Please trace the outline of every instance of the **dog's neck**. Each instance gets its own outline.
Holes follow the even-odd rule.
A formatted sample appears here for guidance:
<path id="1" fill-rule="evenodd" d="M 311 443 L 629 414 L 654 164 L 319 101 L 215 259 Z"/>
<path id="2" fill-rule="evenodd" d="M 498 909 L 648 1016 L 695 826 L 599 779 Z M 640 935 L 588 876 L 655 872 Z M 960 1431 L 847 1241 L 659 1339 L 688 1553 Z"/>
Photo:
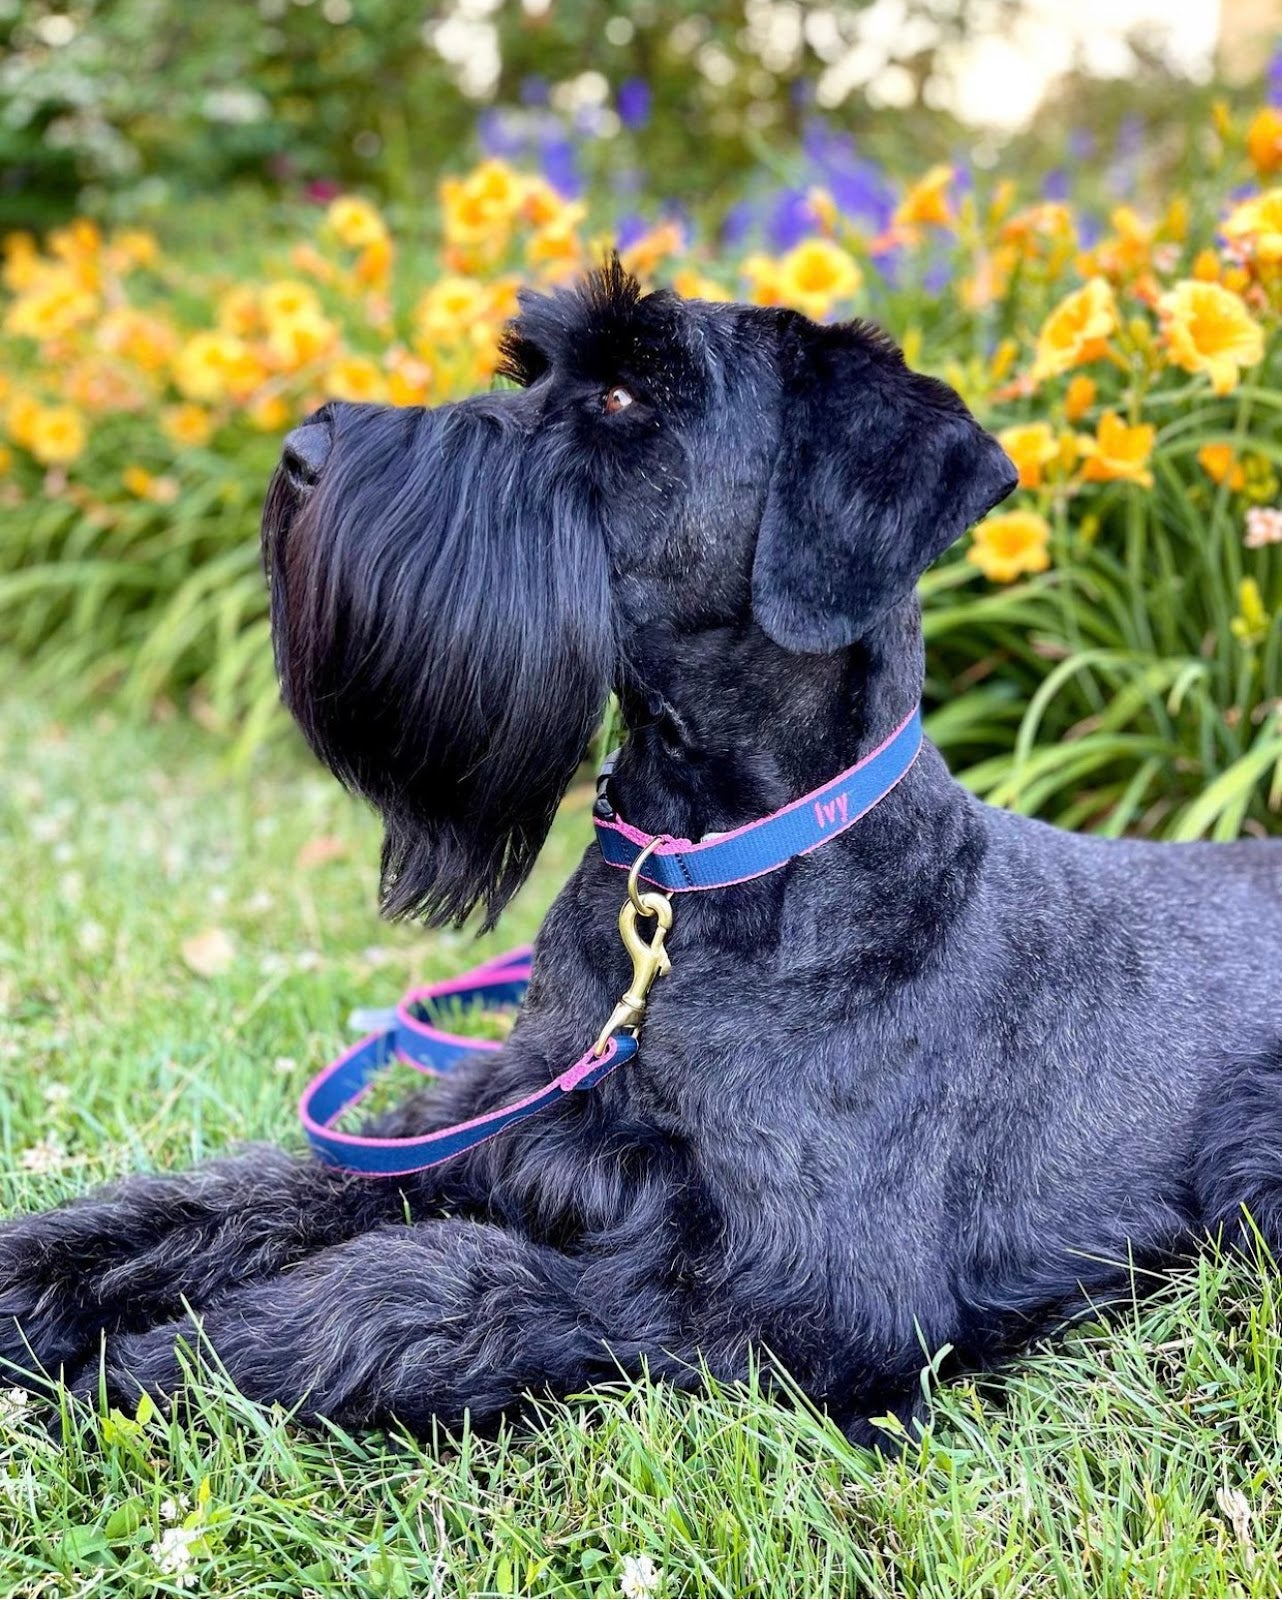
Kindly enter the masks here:
<path id="1" fill-rule="evenodd" d="M 611 781 L 611 796 L 622 817 L 642 830 L 695 839 L 761 818 L 822 784 L 870 752 L 907 716 L 919 699 L 924 675 L 919 611 L 915 601 L 891 612 L 850 649 L 827 655 L 800 655 L 775 647 L 755 625 L 724 626 L 683 634 L 649 625 L 627 642 L 627 670 L 619 694 L 629 733 Z"/>

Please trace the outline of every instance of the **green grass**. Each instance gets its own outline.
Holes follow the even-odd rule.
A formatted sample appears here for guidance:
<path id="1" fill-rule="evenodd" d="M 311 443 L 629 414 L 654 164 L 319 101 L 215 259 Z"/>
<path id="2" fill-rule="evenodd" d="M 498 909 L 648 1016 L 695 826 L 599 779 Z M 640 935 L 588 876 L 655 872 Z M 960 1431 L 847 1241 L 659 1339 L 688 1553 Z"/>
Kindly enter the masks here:
<path id="1" fill-rule="evenodd" d="M 1087 1328 L 1026 1359 L 1000 1381 L 942 1388 L 930 1437 L 890 1464 L 859 1454 L 806 1408 L 775 1405 L 750 1385 L 690 1398 L 636 1383 L 547 1412 L 545 1425 L 483 1441 L 466 1434 L 429 1452 L 401 1438 L 305 1433 L 209 1379 L 175 1419 L 71 1416 L 61 1450 L 32 1421 L 0 1403 L 0 1592 L 27 1594 L 620 1594 L 626 1557 L 650 1557 L 663 1595 L 923 1594 L 938 1595 L 1275 1595 L 1282 1586 L 1280 1283 L 1270 1267 L 1209 1261 L 1107 1330 Z M 297 1141 L 292 1103 L 307 1072 L 343 1042 L 348 1009 L 389 999 L 410 979 L 461 969 L 478 951 L 468 939 L 381 927 L 373 910 L 377 828 L 332 782 L 284 748 L 232 778 L 213 744 L 186 722 L 132 728 L 101 717 L 61 726 L 27 697 L 0 702 L 0 839 L 0 1209 L 45 1206 L 130 1167 L 184 1165 L 248 1137 Z M 587 835 L 587 791 L 573 795 L 535 880 L 485 950 L 528 936 Z M 191 1591 L 159 1572 L 153 1550 L 166 1527 L 164 1504 L 182 1495 L 196 1536 Z M 201 979 L 184 964 L 183 942 L 211 928 L 228 933 L 235 953 L 225 972 Z M 327 861 L 299 866 L 306 845 Z"/>

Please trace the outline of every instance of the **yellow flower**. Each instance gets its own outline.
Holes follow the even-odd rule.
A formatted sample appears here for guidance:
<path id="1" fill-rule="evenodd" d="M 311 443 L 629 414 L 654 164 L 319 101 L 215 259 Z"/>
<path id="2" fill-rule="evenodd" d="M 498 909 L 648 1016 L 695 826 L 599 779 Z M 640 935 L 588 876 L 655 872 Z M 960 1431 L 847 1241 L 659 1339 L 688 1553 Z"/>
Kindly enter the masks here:
<path id="1" fill-rule="evenodd" d="M 849 253 L 831 241 L 823 238 L 811 238 L 803 241 L 786 254 L 779 263 L 779 287 L 783 300 L 817 320 L 828 314 L 835 303 L 847 300 L 857 292 L 862 282 L 860 269 Z"/>
<path id="2" fill-rule="evenodd" d="M 321 316 L 321 305 L 318 297 L 311 285 L 296 279 L 284 279 L 271 283 L 262 290 L 260 300 L 262 314 L 270 327 L 288 323 L 311 321 Z M 233 298 L 223 303 L 240 311 L 244 304 L 233 290 Z M 238 332 L 248 332 L 250 328 L 237 328 Z"/>
<path id="3" fill-rule="evenodd" d="M 337 338 L 338 329 L 327 317 L 317 314 L 276 320 L 271 326 L 268 338 L 269 349 L 278 366 L 288 371 L 294 371 L 318 359 L 330 349 Z"/>
<path id="4" fill-rule="evenodd" d="M 997 434 L 998 440 L 1018 470 L 1020 487 L 1037 490 L 1043 483 L 1043 468 L 1058 457 L 1059 447 L 1051 427 L 1044 421 L 1008 427 Z"/>
<path id="5" fill-rule="evenodd" d="M 528 240 L 525 250 L 526 261 L 533 268 L 541 268 L 547 276 L 564 277 L 577 270 L 583 256 L 583 246 L 577 230 L 584 208 L 579 207 L 575 212 L 567 212 L 565 217 L 537 229 Z"/>
<path id="6" fill-rule="evenodd" d="M 173 360 L 173 372 L 179 390 L 190 400 L 216 401 L 239 389 L 237 375 L 243 368 L 249 353 L 241 340 L 233 335 L 217 331 L 205 331 L 192 336 L 180 347 Z"/>
<path id="7" fill-rule="evenodd" d="M 489 298 L 485 286 L 474 278 L 453 275 L 441 278 L 421 297 L 414 314 L 419 335 L 430 344 L 453 344 L 465 339 L 471 327 L 489 312 Z"/>
<path id="8" fill-rule="evenodd" d="M 96 337 L 102 347 L 125 358 L 144 371 L 151 373 L 162 371 L 171 360 L 177 343 L 176 333 L 168 323 L 124 305 L 108 312 L 99 325 Z"/>
<path id="9" fill-rule="evenodd" d="M 648 277 L 666 260 L 682 251 L 685 241 L 683 229 L 678 222 L 670 220 L 654 226 L 620 253 L 622 263 L 627 270 L 642 278 Z"/>
<path id="10" fill-rule="evenodd" d="M 1103 278 L 1094 277 L 1078 290 L 1071 293 L 1050 313 L 1039 333 L 1031 375 L 1035 384 L 1097 359 L 1104 353 L 1107 341 L 1117 328 L 1117 310 L 1113 290 Z"/>
<path id="11" fill-rule="evenodd" d="M 30 449 L 34 423 L 41 409 L 39 403 L 31 396 L 20 392 L 13 395 L 6 408 L 5 419 L 6 430 L 12 439 L 26 449 Z"/>
<path id="12" fill-rule="evenodd" d="M 1025 573 L 1031 574 L 1046 570 L 1050 564 L 1049 550 L 1050 528 L 1044 517 L 1032 510 L 1018 509 L 990 517 L 975 528 L 966 556 L 991 582 L 1008 583 Z"/>
<path id="13" fill-rule="evenodd" d="M 697 299 L 712 302 L 727 302 L 733 298 L 730 292 L 720 284 L 693 269 L 685 268 L 673 273 L 672 286 L 679 295 L 687 299 Z"/>
<path id="14" fill-rule="evenodd" d="M 1094 380 L 1085 374 L 1076 374 L 1070 379 L 1065 396 L 1065 416 L 1070 421 L 1079 421 L 1091 408 L 1095 402 L 1097 394 L 1097 386 Z"/>
<path id="15" fill-rule="evenodd" d="M 367 357 L 351 355 L 338 360 L 327 370 L 322 381 L 326 396 L 348 402 L 378 403 L 385 399 L 386 387 L 382 373 L 374 361 Z"/>
<path id="16" fill-rule="evenodd" d="M 185 446 L 200 446 L 207 442 L 213 431 L 213 422 L 208 412 L 196 404 L 185 403 L 165 409 L 160 416 L 160 429 L 173 443 Z"/>
<path id="17" fill-rule="evenodd" d="M 1210 478 L 1218 485 L 1227 485 L 1230 490 L 1239 491 L 1245 486 L 1245 473 L 1234 448 L 1229 444 L 1206 444 L 1197 452 L 1197 461 Z"/>
<path id="18" fill-rule="evenodd" d="M 532 177 L 526 179 L 520 204 L 520 214 L 531 227 L 539 228 L 557 222 L 572 205 L 543 177 Z"/>
<path id="19" fill-rule="evenodd" d="M 11 471 L 14 459 L 12 451 L 6 446 L 0 445 L 0 477 L 6 476 Z"/>
<path id="20" fill-rule="evenodd" d="M 362 249 L 385 239 L 387 235 L 386 224 L 376 208 L 366 199 L 352 195 L 338 196 L 327 209 L 326 224 L 343 246 L 353 249 Z"/>
<path id="21" fill-rule="evenodd" d="M 1100 419 L 1096 436 L 1080 436 L 1078 440 L 1079 451 L 1086 461 L 1083 477 L 1088 481 L 1127 481 L 1151 488 L 1154 478 L 1148 467 L 1156 434 L 1154 426 L 1147 424 L 1129 426 L 1115 412 L 1107 411 Z"/>
<path id="22" fill-rule="evenodd" d="M 1238 384 L 1241 368 L 1255 365 L 1264 358 L 1263 330 L 1251 317 L 1241 297 L 1218 284 L 1184 280 L 1159 300 L 1170 361 L 1187 371 L 1206 373 L 1217 396 L 1227 394 Z"/>
<path id="23" fill-rule="evenodd" d="M 130 465 L 122 472 L 122 483 L 126 490 L 137 498 L 150 500 L 160 504 L 169 504 L 178 498 L 179 484 L 171 477 L 154 475 L 139 465 Z"/>
<path id="24" fill-rule="evenodd" d="M 217 324 L 220 329 L 241 338 L 253 336 L 261 331 L 263 316 L 259 291 L 249 285 L 237 285 L 220 295 L 216 303 Z"/>
<path id="25" fill-rule="evenodd" d="M 390 275 L 394 252 L 391 240 L 385 236 L 371 242 L 362 249 L 353 267 L 353 274 L 358 282 L 366 286 L 381 287 L 386 285 Z"/>
<path id="26" fill-rule="evenodd" d="M 32 418 L 26 443 L 32 455 L 43 464 L 49 466 L 69 464 L 82 454 L 88 433 L 81 412 L 70 406 L 59 405 L 46 407 L 38 406 Z"/>
<path id="27" fill-rule="evenodd" d="M 948 189 L 954 175 L 951 165 L 941 164 L 933 167 L 920 179 L 907 189 L 891 220 L 894 227 L 905 228 L 921 225 L 950 226 L 953 218 Z"/>
<path id="28" fill-rule="evenodd" d="M 13 301 L 6 313 L 3 326 L 5 331 L 16 336 L 44 340 L 60 337 L 93 319 L 98 310 L 98 297 L 84 288 L 77 276 L 69 267 L 45 265 L 27 288 Z"/>
<path id="29" fill-rule="evenodd" d="M 784 299 L 779 262 L 774 258 L 754 252 L 743 260 L 740 270 L 750 285 L 749 297 L 755 303 L 761 305 L 781 305 Z"/>
<path id="30" fill-rule="evenodd" d="M 41 271 L 41 259 L 34 237 L 26 231 L 15 231 L 5 235 L 2 244 L 5 265 L 0 277 L 5 287 L 15 293 L 22 293 L 35 282 Z"/>
<path id="31" fill-rule="evenodd" d="M 394 350 L 388 354 L 386 361 L 389 369 L 387 380 L 387 398 L 389 403 L 395 406 L 420 406 L 426 404 L 431 389 L 432 371 L 428 364 L 401 350 Z"/>
<path id="32" fill-rule="evenodd" d="M 1229 241 L 1261 262 L 1282 262 L 1282 188 L 1273 188 L 1236 206 L 1223 225 L 1222 232 Z"/>
<path id="33" fill-rule="evenodd" d="M 249 405 L 246 414 L 251 425 L 258 431 L 276 433 L 284 429 L 291 419 L 291 411 L 282 396 L 275 394 L 266 394 L 256 399 Z"/>
<path id="34" fill-rule="evenodd" d="M 136 229 L 126 229 L 115 234 L 111 241 L 111 250 L 114 261 L 119 264 L 121 271 L 135 267 L 147 268 L 154 265 L 159 258 L 159 246 L 155 236 L 146 230 Z"/>
<path id="35" fill-rule="evenodd" d="M 527 184 L 509 167 L 496 159 L 484 163 L 465 179 L 447 179 L 440 185 L 445 243 L 454 246 L 482 245 L 495 246 L 501 244 L 509 232 L 515 215 L 526 198 Z"/>
<path id="36" fill-rule="evenodd" d="M 1265 177 L 1282 168 L 1282 110 L 1271 106 L 1266 106 L 1256 113 L 1248 127 L 1246 135 L 1247 152 L 1259 175 Z"/>
<path id="37" fill-rule="evenodd" d="M 830 191 L 821 187 L 810 187 L 807 192 L 807 204 L 823 232 L 830 236 L 835 230 L 838 219 L 838 209 Z"/>
<path id="38" fill-rule="evenodd" d="M 1247 648 L 1260 643 L 1268 636 L 1272 619 L 1264 604 L 1257 580 L 1246 577 L 1239 585 L 1239 614 L 1230 620 L 1230 627 L 1234 637 Z"/>

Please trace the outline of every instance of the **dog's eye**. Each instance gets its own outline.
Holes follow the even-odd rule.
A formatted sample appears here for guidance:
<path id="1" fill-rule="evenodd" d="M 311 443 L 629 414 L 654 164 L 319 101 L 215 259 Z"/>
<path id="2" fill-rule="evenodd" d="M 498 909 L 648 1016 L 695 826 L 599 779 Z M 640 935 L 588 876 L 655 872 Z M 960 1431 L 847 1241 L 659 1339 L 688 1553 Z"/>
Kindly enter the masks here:
<path id="1" fill-rule="evenodd" d="M 634 397 L 627 389 L 621 386 L 616 386 L 607 391 L 603 399 L 603 409 L 606 414 L 614 414 L 625 409 L 634 403 Z"/>

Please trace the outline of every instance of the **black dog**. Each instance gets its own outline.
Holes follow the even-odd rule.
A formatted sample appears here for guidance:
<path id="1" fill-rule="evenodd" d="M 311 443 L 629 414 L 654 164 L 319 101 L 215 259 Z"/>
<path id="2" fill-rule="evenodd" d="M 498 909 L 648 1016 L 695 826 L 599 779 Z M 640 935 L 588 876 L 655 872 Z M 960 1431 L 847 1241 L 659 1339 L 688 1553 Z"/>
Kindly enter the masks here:
<path id="1" fill-rule="evenodd" d="M 396 1418 L 413 1429 L 497 1416 L 529 1391 L 566 1393 L 642 1365 L 677 1382 L 743 1374 L 754 1346 L 788 1369 L 857 1441 L 878 1438 L 870 1417 L 917 1412 L 925 1359 L 945 1345 L 978 1366 L 1129 1284 L 1128 1270 L 1180 1259 L 1211 1230 L 1239 1237 L 1244 1203 L 1269 1241 L 1282 1244 L 1282 1069 L 1273 983 L 1282 964 L 1282 859 L 1270 845 L 1170 846 L 1080 838 L 978 804 L 928 746 L 904 782 L 842 838 L 754 883 L 678 898 L 669 976 L 655 989 L 638 1056 L 598 1087 L 417 1179 L 363 1180 L 265 1149 L 182 1176 L 141 1178 L 0 1232 L 0 1354 L 96 1392 L 101 1337 L 110 1394 L 175 1390 L 186 1302 L 243 1392 L 356 1426 Z M 791 312 L 645 296 L 616 266 L 576 291 L 528 298 L 507 342 L 507 370 L 521 387 L 429 411 L 333 404 L 290 439 L 264 518 L 284 695 L 321 758 L 385 814 L 384 899 L 388 912 L 457 921 L 480 903 L 491 922 L 528 871 L 613 685 L 630 731 L 611 783 L 612 802 L 637 827 L 693 839 L 754 820 L 820 784 L 880 742 L 917 702 L 924 674 L 915 581 L 929 563 L 1014 486 L 1011 464 L 948 388 L 908 371 L 890 342 L 863 325 L 820 327 Z M 384 1135 L 417 1133 L 467 1118 L 543 1085 L 585 1051 L 629 976 L 613 928 L 624 886 L 593 845 L 543 925 L 528 1002 L 505 1049 L 384 1119 Z"/>

